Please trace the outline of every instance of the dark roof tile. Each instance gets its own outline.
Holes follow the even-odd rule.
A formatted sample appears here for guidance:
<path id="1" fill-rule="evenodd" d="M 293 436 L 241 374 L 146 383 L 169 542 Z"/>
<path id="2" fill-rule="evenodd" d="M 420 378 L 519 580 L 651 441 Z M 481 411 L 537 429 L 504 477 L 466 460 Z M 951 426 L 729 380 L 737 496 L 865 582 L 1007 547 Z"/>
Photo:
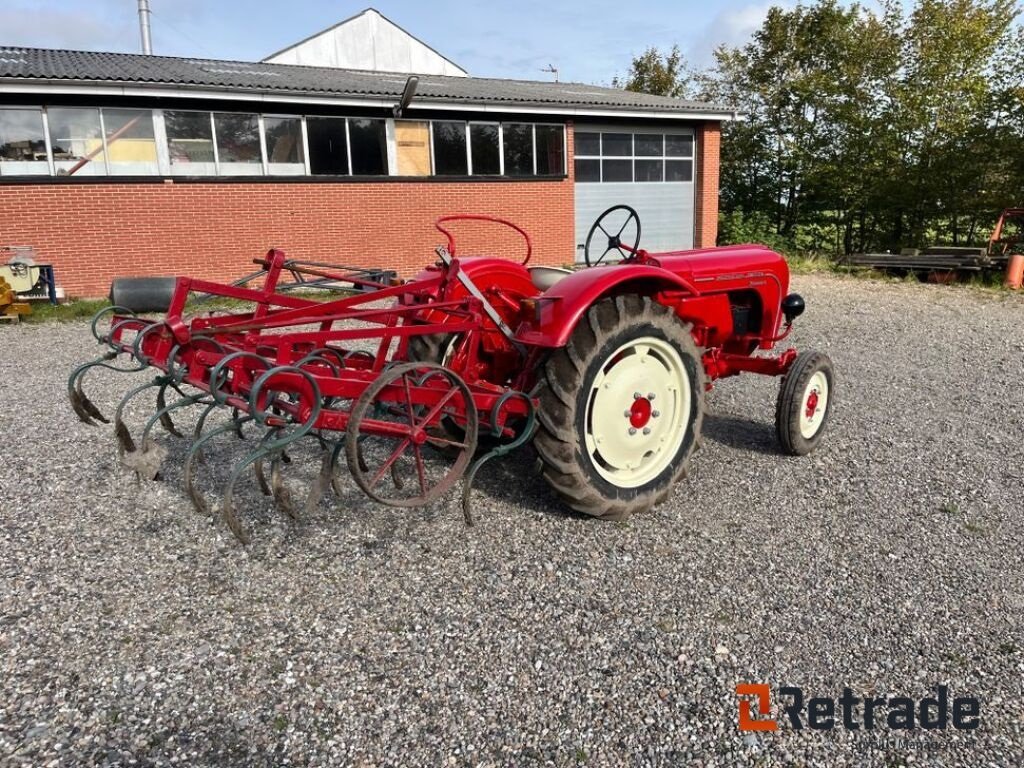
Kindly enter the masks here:
<path id="1" fill-rule="evenodd" d="M 252 62 L 32 48 L 0 47 L 0 82 L 19 79 L 52 80 L 129 85 L 156 84 L 175 87 L 324 96 L 340 98 L 399 99 L 408 75 L 404 74 Z M 417 95 L 419 99 L 486 106 L 506 105 L 661 113 L 733 113 L 732 108 L 578 83 L 558 83 L 487 78 L 420 75 Z"/>

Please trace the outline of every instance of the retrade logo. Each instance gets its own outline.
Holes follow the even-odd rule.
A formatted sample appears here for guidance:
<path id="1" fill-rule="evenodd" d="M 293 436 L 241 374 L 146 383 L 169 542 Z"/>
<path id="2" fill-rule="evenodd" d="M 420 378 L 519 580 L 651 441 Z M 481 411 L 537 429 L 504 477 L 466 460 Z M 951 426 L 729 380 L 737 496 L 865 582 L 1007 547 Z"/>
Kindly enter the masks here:
<path id="1" fill-rule="evenodd" d="M 736 685 L 736 694 L 741 697 L 739 703 L 739 729 L 745 731 L 776 731 L 779 725 L 773 720 L 755 720 L 751 714 L 751 707 L 752 699 L 741 698 L 747 696 L 756 697 L 758 714 L 762 716 L 769 715 L 771 710 L 770 697 L 770 687 L 766 684 L 753 684 L 748 683 Z"/>
<path id="2" fill-rule="evenodd" d="M 884 728 L 895 730 L 908 730 L 918 727 L 929 730 L 945 729 L 951 725 L 955 729 L 972 730 L 980 726 L 980 702 L 976 697 L 964 696 L 950 699 L 947 686 L 938 686 L 934 697 L 930 696 L 917 700 L 907 697 L 856 697 L 850 688 L 844 688 L 840 698 L 817 696 L 806 698 L 801 687 L 785 686 L 778 689 L 782 712 L 793 729 L 829 730 L 839 726 L 848 730 Z M 774 731 L 779 729 L 780 723 L 771 717 L 771 690 L 768 684 L 741 683 L 737 685 L 735 691 L 738 697 L 738 726 L 741 731 Z"/>

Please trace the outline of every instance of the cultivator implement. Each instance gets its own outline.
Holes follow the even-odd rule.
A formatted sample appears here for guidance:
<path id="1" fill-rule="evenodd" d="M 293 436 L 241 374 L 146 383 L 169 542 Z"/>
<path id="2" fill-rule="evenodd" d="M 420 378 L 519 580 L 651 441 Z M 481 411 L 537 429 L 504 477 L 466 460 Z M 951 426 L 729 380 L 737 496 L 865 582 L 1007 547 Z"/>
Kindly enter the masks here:
<path id="1" fill-rule="evenodd" d="M 471 339 L 481 332 L 486 315 L 481 299 L 464 291 L 447 299 L 454 276 L 447 251 L 431 278 L 408 282 L 374 283 L 345 268 L 291 261 L 275 249 L 261 262 L 262 286 L 224 285 L 186 278 L 175 279 L 163 319 L 146 319 L 129 307 L 111 306 L 93 319 L 93 336 L 108 349 L 102 356 L 75 369 L 68 381 L 69 400 L 80 420 L 92 424 L 110 421 L 83 391 L 83 380 L 94 369 L 134 373 L 150 369 L 154 377 L 128 390 L 111 418 L 121 461 L 146 479 L 157 479 L 166 451 L 153 437 L 157 424 L 172 436 L 184 437 L 173 419 L 187 409 L 200 409 L 184 465 L 185 488 L 197 511 L 210 515 L 214 509 L 197 483 L 198 464 L 217 436 L 260 429 L 250 454 L 232 468 L 219 505 L 219 514 L 242 543 L 250 540 L 233 501 L 241 476 L 252 470 L 261 489 L 293 518 L 312 508 L 337 480 L 338 465 L 343 459 L 357 486 L 373 500 L 396 507 L 415 507 L 433 502 L 453 488 L 476 462 L 471 477 L 487 456 L 476 456 L 478 432 L 485 431 L 509 443 L 520 443 L 532 427 L 534 400 L 515 389 L 478 380 L 471 382 L 437 362 L 409 360 L 409 339 L 442 334 Z M 323 453 L 319 476 L 303 502 L 292 499 L 281 478 L 289 447 L 304 439 L 315 441 Z M 351 295 L 322 302 L 291 294 L 291 286 L 309 286 L 308 281 L 296 281 L 283 291 L 277 282 L 285 272 L 315 277 L 323 285 L 356 287 Z M 187 317 L 185 304 L 198 297 L 201 304 L 217 298 L 250 304 L 250 311 L 222 311 Z M 124 419 L 130 402 L 152 396 L 157 408 L 138 432 L 133 432 Z M 463 504 L 467 521 L 471 521 L 468 484 Z M 153 283 L 147 283 L 144 305 L 151 307 Z M 109 316 L 109 330 L 99 330 L 105 316 Z"/>
<path id="2" fill-rule="evenodd" d="M 602 214 L 586 241 L 587 269 L 574 271 L 528 267 L 532 246 L 525 232 L 510 222 L 486 216 L 445 216 L 436 224 L 448 242 L 436 250 L 438 261 L 407 281 L 394 274 L 292 260 L 276 249 L 256 262 L 260 269 L 229 286 L 188 277 L 115 280 L 111 306 L 94 317 L 91 331 L 106 351 L 73 371 L 67 383 L 71 407 L 86 424 L 112 423 L 121 461 L 144 479 L 158 479 L 169 450 L 154 436 L 158 426 L 173 437 L 190 441 L 182 465 L 185 488 L 197 512 L 219 516 L 242 543 L 251 539 L 235 500 L 241 478 L 252 473 L 260 490 L 291 518 L 307 516 L 328 492 L 342 493 L 342 463 L 359 489 L 375 502 L 405 509 L 439 500 L 462 482 L 463 517 L 472 524 L 471 489 L 480 467 L 533 439 L 545 479 L 569 506 L 597 517 L 619 519 L 666 499 L 673 483 L 684 474 L 702 425 L 704 394 L 715 379 L 745 372 L 783 377 L 777 410 L 777 432 L 786 453 L 805 454 L 818 444 L 832 403 L 833 375 L 829 358 L 818 353 L 755 355 L 787 337 L 804 301 L 786 290 L 789 272 L 781 256 L 759 247 L 651 254 L 638 248 L 640 222 L 634 210 L 619 205 Z M 522 235 L 526 255 L 521 263 L 493 257 L 458 257 L 449 221 L 496 222 Z M 84 382 L 94 370 L 153 374 L 126 392 L 109 419 L 85 393 Z M 229 468 L 217 503 L 205 489 L 219 438 L 234 435 L 250 450 Z M 304 443 L 319 453 L 313 479 L 301 498 L 284 479 Z M 151 398 L 156 407 L 141 425 L 128 423 L 131 404 Z M 308 291 L 343 287 L 346 294 L 312 298 Z M 178 429 L 185 413 L 197 414 L 191 430 Z M 624 258 L 615 265 L 601 263 L 613 251 Z M 622 238 L 633 222 L 636 230 L 632 246 Z M 621 226 L 608 217 L 623 211 L 629 215 Z"/>

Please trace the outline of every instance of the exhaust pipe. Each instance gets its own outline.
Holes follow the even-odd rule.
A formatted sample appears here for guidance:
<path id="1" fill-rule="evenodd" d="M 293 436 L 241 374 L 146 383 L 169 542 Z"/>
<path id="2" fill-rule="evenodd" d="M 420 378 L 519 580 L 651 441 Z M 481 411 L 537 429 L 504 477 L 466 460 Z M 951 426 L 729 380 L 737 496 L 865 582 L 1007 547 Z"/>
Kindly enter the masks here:
<path id="1" fill-rule="evenodd" d="M 142 54 L 147 55 L 152 55 L 151 29 L 150 20 L 151 12 L 148 0 L 138 0 L 138 10 L 141 40 Z"/>

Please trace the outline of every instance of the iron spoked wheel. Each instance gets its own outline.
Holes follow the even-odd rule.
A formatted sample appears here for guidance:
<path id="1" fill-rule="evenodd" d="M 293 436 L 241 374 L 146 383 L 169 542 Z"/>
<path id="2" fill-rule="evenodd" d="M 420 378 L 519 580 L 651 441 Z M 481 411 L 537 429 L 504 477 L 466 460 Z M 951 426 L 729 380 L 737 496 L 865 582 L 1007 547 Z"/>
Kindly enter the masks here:
<path id="1" fill-rule="evenodd" d="M 776 428 L 780 443 L 785 452 L 791 455 L 805 455 L 814 450 L 821 441 L 831 414 L 834 398 L 834 367 L 829 357 L 823 353 L 813 352 L 800 353 L 783 379 L 780 388 L 776 412 Z"/>
<path id="2" fill-rule="evenodd" d="M 703 416 L 704 373 L 699 352 L 687 327 L 668 308 L 638 296 L 622 296 L 595 303 L 574 331 L 567 346 L 553 353 L 544 368 L 540 384 L 539 430 L 533 442 L 544 464 L 544 478 L 571 508 L 603 519 L 623 519 L 666 499 L 674 482 L 683 474 L 701 428 Z"/>
<path id="3" fill-rule="evenodd" d="M 624 244 L 623 235 L 626 235 L 625 244 L 635 249 L 639 248 L 641 229 L 639 215 L 632 207 L 625 205 L 616 205 L 605 210 L 592 225 L 585 242 L 584 257 L 587 267 L 601 264 L 610 251 L 616 251 L 621 260 L 625 260 L 635 255 Z M 592 240 L 593 241 L 595 259 L 591 257 Z M 619 212 L 625 214 L 624 220 L 619 223 L 622 218 Z M 594 239 L 598 231 L 603 235 Z M 600 251 L 600 256 L 595 255 Z"/>
<path id="4" fill-rule="evenodd" d="M 469 388 L 458 375 L 438 364 L 417 362 L 397 365 L 386 371 L 367 388 L 353 406 L 346 433 L 345 450 L 348 467 L 357 485 L 372 499 L 391 506 L 402 507 L 422 506 L 436 500 L 455 485 L 467 470 L 476 448 L 478 416 Z M 446 433 L 441 426 L 442 419 L 461 413 L 464 434 L 456 436 Z M 419 387 L 433 388 L 437 394 L 428 405 L 414 402 L 414 390 Z"/>

